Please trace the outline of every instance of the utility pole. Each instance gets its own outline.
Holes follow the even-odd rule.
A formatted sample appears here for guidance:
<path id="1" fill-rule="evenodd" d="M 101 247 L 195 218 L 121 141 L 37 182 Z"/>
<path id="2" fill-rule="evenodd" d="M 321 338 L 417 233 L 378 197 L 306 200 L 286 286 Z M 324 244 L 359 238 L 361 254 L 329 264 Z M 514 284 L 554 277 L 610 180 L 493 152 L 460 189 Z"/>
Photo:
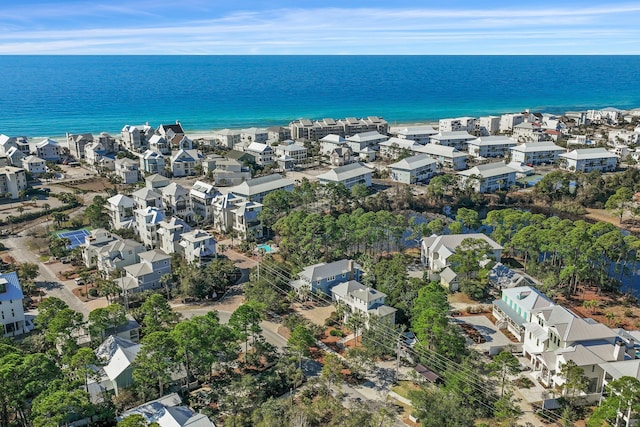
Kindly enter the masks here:
<path id="1" fill-rule="evenodd" d="M 396 367 L 395 378 L 396 382 L 398 381 L 399 377 L 400 359 L 401 351 L 401 346 L 402 334 L 399 334 L 397 344 L 397 352 Z"/>

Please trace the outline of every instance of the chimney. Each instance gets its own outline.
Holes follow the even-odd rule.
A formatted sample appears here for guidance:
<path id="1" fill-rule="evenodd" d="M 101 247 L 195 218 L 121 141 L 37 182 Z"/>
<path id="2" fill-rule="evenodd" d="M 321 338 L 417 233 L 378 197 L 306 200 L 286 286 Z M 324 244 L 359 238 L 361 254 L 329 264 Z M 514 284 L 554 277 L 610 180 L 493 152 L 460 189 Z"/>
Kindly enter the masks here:
<path id="1" fill-rule="evenodd" d="M 614 346 L 613 353 L 613 357 L 615 361 L 619 361 L 624 360 L 625 356 L 625 346 L 624 342 L 618 340 Z"/>

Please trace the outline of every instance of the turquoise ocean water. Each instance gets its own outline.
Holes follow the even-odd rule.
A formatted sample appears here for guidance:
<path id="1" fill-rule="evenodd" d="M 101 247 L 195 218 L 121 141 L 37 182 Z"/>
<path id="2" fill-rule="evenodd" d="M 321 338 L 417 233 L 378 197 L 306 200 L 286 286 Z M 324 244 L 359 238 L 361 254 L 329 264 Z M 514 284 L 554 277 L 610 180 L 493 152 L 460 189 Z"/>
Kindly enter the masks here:
<path id="1" fill-rule="evenodd" d="M 436 120 L 440 118 L 467 115 L 475 116 L 525 110 L 554 112 L 611 106 L 622 108 L 640 107 L 640 56 L 1 56 L 3 65 L 0 69 L 0 134 L 35 136 L 62 135 L 66 132 L 118 132 L 124 125 L 148 122 L 152 125 L 179 120 L 190 131 L 284 124 L 295 118 L 311 118 L 380 115 L 392 123 Z"/>

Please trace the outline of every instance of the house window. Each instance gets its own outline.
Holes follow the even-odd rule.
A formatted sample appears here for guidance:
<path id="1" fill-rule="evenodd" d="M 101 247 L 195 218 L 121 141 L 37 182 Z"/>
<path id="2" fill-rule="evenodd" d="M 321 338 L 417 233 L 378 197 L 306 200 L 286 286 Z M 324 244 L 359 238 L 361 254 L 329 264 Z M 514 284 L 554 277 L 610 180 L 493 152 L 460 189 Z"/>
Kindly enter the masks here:
<path id="1" fill-rule="evenodd" d="M 328 278 L 327 276 L 327 281 L 331 281 L 335 280 L 335 276 L 329 276 Z"/>

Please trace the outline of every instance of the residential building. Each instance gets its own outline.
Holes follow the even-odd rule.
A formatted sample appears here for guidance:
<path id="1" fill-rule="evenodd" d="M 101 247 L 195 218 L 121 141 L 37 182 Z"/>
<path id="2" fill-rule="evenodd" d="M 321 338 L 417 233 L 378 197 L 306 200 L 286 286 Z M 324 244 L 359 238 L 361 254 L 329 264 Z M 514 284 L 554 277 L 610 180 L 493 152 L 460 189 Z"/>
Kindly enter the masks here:
<path id="1" fill-rule="evenodd" d="M 139 292 L 161 288 L 163 285 L 160 279 L 166 274 L 171 274 L 171 256 L 163 253 L 162 251 L 157 249 L 144 252 L 139 254 L 140 263 L 135 264 L 124 267 L 125 276 L 114 281 L 126 292 Z"/>
<path id="2" fill-rule="evenodd" d="M 216 232 L 223 233 L 228 233 L 233 229 L 235 218 L 232 211 L 236 208 L 237 204 L 244 202 L 246 199 L 230 192 L 229 193 L 216 196 L 213 202 L 213 227 Z"/>
<path id="3" fill-rule="evenodd" d="M 481 136 L 485 136 L 494 135 L 500 132 L 500 116 L 484 116 L 479 118 L 477 125 L 477 129 L 480 133 Z"/>
<path id="4" fill-rule="evenodd" d="M 397 137 L 401 139 L 405 139 L 414 141 L 418 144 L 423 145 L 430 143 L 431 136 L 438 134 L 438 132 L 432 126 L 424 125 L 419 126 L 411 126 L 401 129 L 397 133 Z"/>
<path id="5" fill-rule="evenodd" d="M 95 170 L 100 172 L 107 171 L 115 171 L 115 154 L 109 153 L 101 142 L 88 143 L 84 148 L 85 162 L 89 165 L 94 167 Z"/>
<path id="6" fill-rule="evenodd" d="M 14 148 L 20 151 L 24 156 L 28 156 L 30 153 L 30 149 L 28 140 L 26 136 L 10 137 L 0 133 L 0 154 L 7 154 L 10 148 Z"/>
<path id="7" fill-rule="evenodd" d="M 167 186 L 171 183 L 170 179 L 160 174 L 153 174 L 145 177 L 145 186 L 150 189 L 162 191 L 161 189 Z"/>
<path id="8" fill-rule="evenodd" d="M 107 199 L 106 209 L 110 219 L 111 228 L 116 230 L 126 228 L 132 228 L 134 221 L 134 214 L 135 204 L 134 200 L 127 196 L 119 194 Z"/>
<path id="9" fill-rule="evenodd" d="M 547 134 L 543 133 L 542 129 L 539 123 L 535 122 L 524 122 L 517 125 L 513 127 L 513 138 L 520 142 L 535 142 L 543 140 L 547 138 Z"/>
<path id="10" fill-rule="evenodd" d="M 288 140 L 291 138 L 291 131 L 289 127 L 276 126 L 267 128 L 268 136 L 268 141 L 273 142 L 280 142 Z"/>
<path id="11" fill-rule="evenodd" d="M 334 166 L 343 166 L 347 164 L 351 163 L 353 155 L 352 150 L 346 145 L 343 147 L 334 148 L 329 155 L 329 163 Z"/>
<path id="12" fill-rule="evenodd" d="M 85 156 L 85 146 L 90 143 L 94 143 L 94 138 L 91 133 L 77 134 L 72 134 L 66 133 L 66 139 L 69 150 L 72 156 L 73 156 L 77 159 L 83 159 Z"/>
<path id="13" fill-rule="evenodd" d="M 602 172 L 610 172 L 616 170 L 619 157 L 602 147 L 594 148 L 576 149 L 567 153 L 563 153 L 559 155 L 559 166 L 563 169 L 576 172 L 589 172 L 595 170 Z"/>
<path id="14" fill-rule="evenodd" d="M 449 265 L 448 258 L 455 253 L 457 249 L 465 239 L 478 239 L 483 240 L 492 248 L 492 256 L 495 261 L 500 262 L 503 247 L 484 234 L 480 233 L 468 233 L 470 234 L 435 235 L 423 238 L 421 244 L 421 260 L 423 264 L 427 266 L 429 270 L 436 272 L 441 270 Z"/>
<path id="15" fill-rule="evenodd" d="M 346 137 L 365 132 L 376 131 L 382 134 L 388 134 L 388 123 L 382 118 L 375 116 L 371 116 L 366 118 L 358 119 L 351 117 L 338 120 L 327 118 L 314 121 L 306 119 L 302 119 L 296 120 L 290 123 L 289 127 L 291 131 L 291 138 L 298 140 L 301 139 L 317 141 L 330 134 L 334 134 Z"/>
<path id="16" fill-rule="evenodd" d="M 522 163 L 529 165 L 550 164 L 554 164 L 557 162 L 559 154 L 565 151 L 562 147 L 556 145 L 552 142 L 548 141 L 541 141 L 537 142 L 525 143 L 510 148 L 511 154 L 511 161 Z"/>
<path id="17" fill-rule="evenodd" d="M 433 144 L 446 146 L 453 147 L 459 150 L 463 151 L 467 151 L 467 143 L 472 140 L 476 139 L 476 136 L 470 134 L 466 131 L 454 131 L 450 132 L 440 132 L 436 135 L 432 135 L 430 139 L 430 143 Z"/>
<path id="18" fill-rule="evenodd" d="M 168 124 L 162 124 L 157 128 L 156 133 L 162 137 L 168 142 L 170 147 L 179 145 L 180 141 L 185 137 L 185 133 L 179 121 L 174 122 L 176 123 Z M 168 153 L 162 153 L 165 154 L 170 154 L 170 150 Z"/>
<path id="19" fill-rule="evenodd" d="M 382 158 L 390 159 L 394 160 L 403 155 L 409 154 L 413 151 L 416 151 L 421 145 L 412 140 L 394 137 L 383 142 L 379 143 L 380 150 L 379 153 Z"/>
<path id="20" fill-rule="evenodd" d="M 151 207 L 147 207 L 142 209 L 137 209 L 134 211 L 135 221 L 135 227 L 142 242 L 148 250 L 160 245 L 159 244 L 159 239 L 158 234 L 159 224 L 164 221 L 165 217 L 161 209 Z"/>
<path id="21" fill-rule="evenodd" d="M 210 176 L 215 186 L 227 186 L 238 185 L 247 180 L 251 179 L 251 174 L 250 169 L 237 160 L 219 157 L 212 159 L 208 158 L 203 161 L 203 173 L 208 176 Z"/>
<path id="22" fill-rule="evenodd" d="M 390 177 L 392 180 L 406 184 L 427 183 L 436 173 L 437 165 L 437 161 L 425 154 L 418 154 L 404 159 L 398 162 L 389 165 L 390 173 Z"/>
<path id="23" fill-rule="evenodd" d="M 195 217 L 200 217 L 195 221 L 200 222 L 213 222 L 213 203 L 215 198 L 219 193 L 213 185 L 200 181 L 196 181 L 193 185 L 189 193 L 192 210 L 193 210 Z"/>
<path id="24" fill-rule="evenodd" d="M 182 248 L 180 244 L 182 234 L 191 230 L 190 226 L 180 218 L 175 217 L 165 218 L 165 220 L 158 224 L 158 231 L 157 229 L 159 243 L 159 247 L 165 254 L 182 253 Z"/>
<path id="25" fill-rule="evenodd" d="M 204 230 L 196 229 L 188 232 L 182 233 L 179 244 L 183 249 L 184 256 L 187 262 L 199 266 L 203 266 L 208 264 L 217 257 L 216 250 L 216 242 L 212 235 Z"/>
<path id="26" fill-rule="evenodd" d="M 133 364 L 141 348 L 140 344 L 117 336 L 111 335 L 95 350 L 96 358 L 99 363 L 98 379 L 92 379 L 88 385 L 89 392 L 94 402 L 98 401 L 102 393 L 111 391 L 117 396 L 125 389 L 133 384 Z"/>
<path id="27" fill-rule="evenodd" d="M 272 147 L 266 144 L 257 142 L 251 142 L 245 149 L 245 151 L 253 156 L 255 160 L 255 163 L 261 166 L 266 166 L 274 163 L 274 153 Z"/>
<path id="28" fill-rule="evenodd" d="M 501 290 L 501 299 L 498 299 L 493 302 L 493 315 L 496 320 L 496 325 L 501 329 L 506 328 L 519 342 L 523 342 L 525 329 L 524 324 L 531 321 L 534 310 L 555 305 L 543 293 L 532 287 L 528 286 L 521 286 L 523 287 L 507 288 Z"/>
<path id="29" fill-rule="evenodd" d="M 321 291 L 330 296 L 332 288 L 341 283 L 353 280 L 359 281 L 363 272 L 361 267 L 352 260 L 345 259 L 328 263 L 319 263 L 304 268 L 298 275 L 298 279 L 291 282 L 291 287 L 298 291 L 307 291 L 313 293 Z"/>
<path id="30" fill-rule="evenodd" d="M 296 144 L 282 145 L 282 144 L 275 147 L 275 155 L 279 157 L 289 156 L 293 160 L 294 165 L 298 165 L 306 163 L 308 150 L 304 146 Z"/>
<path id="31" fill-rule="evenodd" d="M 461 117 L 459 118 L 454 118 L 440 119 L 439 122 L 438 129 L 440 133 L 460 132 L 464 132 L 466 133 L 475 131 L 476 127 L 477 120 L 472 117 Z"/>
<path id="32" fill-rule="evenodd" d="M 358 312 L 362 314 L 365 320 L 365 327 L 368 328 L 370 318 L 374 317 L 387 324 L 395 325 L 395 314 L 397 310 L 395 308 L 385 305 L 386 294 L 362 284 L 354 280 L 350 280 L 338 284 L 331 288 L 332 300 L 337 304 L 343 303 L 349 308 L 349 312 L 345 316 L 345 322 L 350 314 Z"/>
<path id="33" fill-rule="evenodd" d="M 22 160 L 30 154 L 25 155 L 23 151 L 15 147 L 10 147 L 4 156 L 6 157 L 7 161 L 3 166 L 7 166 L 7 164 L 16 167 L 22 167 Z"/>
<path id="34" fill-rule="evenodd" d="M 149 138 L 148 143 L 148 147 L 149 147 L 147 151 L 152 151 L 159 154 L 164 155 L 171 155 L 171 143 L 169 142 L 163 137 L 157 134 L 155 134 Z"/>
<path id="35" fill-rule="evenodd" d="M 319 140 L 320 146 L 320 154 L 324 156 L 328 156 L 337 148 L 342 148 L 347 146 L 347 142 L 343 136 L 335 134 L 329 134 Z"/>
<path id="36" fill-rule="evenodd" d="M 131 415 L 141 415 L 144 419 L 146 425 L 156 424 L 160 427 L 215 427 L 215 425 L 205 414 L 196 412 L 186 406 L 182 406 L 182 402 L 180 398 L 176 393 L 172 393 L 129 410 L 121 414 L 117 419 L 119 421 Z"/>
<path id="37" fill-rule="evenodd" d="M 24 295 L 16 272 L 0 274 L 0 330 L 4 337 L 11 337 L 21 335 L 27 333 L 32 329 L 32 325 L 25 318 L 23 303 Z"/>
<path id="38" fill-rule="evenodd" d="M 460 179 L 462 186 L 466 186 L 471 188 L 478 193 L 490 193 L 499 190 L 505 190 L 516 184 L 516 170 L 512 168 L 503 162 L 490 163 L 478 165 L 466 170 L 457 173 Z"/>
<path id="39" fill-rule="evenodd" d="M 26 174 L 24 169 L 10 166 L 0 167 L 0 197 L 9 197 L 12 199 L 16 199 L 20 197 L 20 193 L 28 188 Z"/>
<path id="40" fill-rule="evenodd" d="M 221 146 L 230 149 L 241 142 L 241 132 L 236 130 L 224 129 L 214 132 L 213 139 Z"/>
<path id="41" fill-rule="evenodd" d="M 293 191 L 294 186 L 294 182 L 286 178 L 279 174 L 273 174 L 265 176 L 251 179 L 238 185 L 228 188 L 228 192 L 233 193 L 238 196 L 243 197 L 251 201 L 261 203 L 266 195 L 271 192 L 277 190 Z"/>
<path id="42" fill-rule="evenodd" d="M 367 148 L 378 149 L 380 143 L 388 140 L 390 138 L 386 135 L 383 135 L 376 131 L 372 131 L 357 134 L 346 138 L 346 143 L 351 149 L 354 153 L 358 153 Z"/>
<path id="43" fill-rule="evenodd" d="M 269 138 L 269 133 L 267 129 L 263 128 L 259 128 L 251 127 L 253 128 L 242 129 L 240 132 L 240 140 L 246 147 L 250 144 L 255 142 L 260 143 L 266 143 Z"/>
<path id="44" fill-rule="evenodd" d="M 146 150 L 140 158 L 140 168 L 144 173 L 149 174 L 154 174 L 165 175 L 165 160 L 164 156 L 160 153 L 155 151 L 150 150 Z"/>
<path id="45" fill-rule="evenodd" d="M 599 124 L 616 125 L 622 120 L 623 110 L 615 109 L 617 108 L 608 107 L 600 110 L 587 110 L 586 115 L 587 120 L 591 123 Z"/>
<path id="46" fill-rule="evenodd" d="M 50 161 L 56 163 L 60 162 L 61 158 L 62 151 L 59 143 L 51 139 L 47 138 L 42 141 L 36 145 L 36 153 L 37 157 L 44 159 L 46 161 Z"/>
<path id="47" fill-rule="evenodd" d="M 143 187 L 138 190 L 132 193 L 131 197 L 134 201 L 137 209 L 143 209 L 149 207 L 160 209 L 163 209 L 162 202 L 162 195 L 158 192 L 151 189 L 147 187 Z"/>
<path id="48" fill-rule="evenodd" d="M 123 184 L 133 184 L 139 182 L 139 162 L 135 160 L 125 157 L 115 160 L 115 171 L 116 175 L 120 177 Z"/>
<path id="49" fill-rule="evenodd" d="M 261 203 L 245 200 L 235 201 L 234 208 L 230 209 L 230 212 L 232 220 L 232 228 L 242 240 L 258 240 L 262 238 L 264 230 L 263 229 L 262 222 L 257 218 L 263 207 Z"/>
<path id="50" fill-rule="evenodd" d="M 37 157 L 38 156 L 30 155 L 22 159 L 22 166 L 25 171 L 30 173 L 33 177 L 38 177 L 42 175 L 47 172 L 46 161 Z"/>
<path id="51" fill-rule="evenodd" d="M 454 170 L 461 170 L 467 168 L 467 154 L 459 151 L 455 147 L 451 147 L 433 144 L 427 144 L 425 145 L 419 145 L 412 148 L 413 152 L 426 155 L 436 160 L 438 167 Z"/>
<path id="52" fill-rule="evenodd" d="M 96 137 L 94 137 L 93 142 L 98 142 L 103 146 L 107 153 L 115 153 L 121 150 L 115 138 L 110 135 L 110 134 L 106 132 L 102 132 Z M 86 145 L 85 148 L 86 150 Z"/>
<path id="53" fill-rule="evenodd" d="M 148 147 L 148 141 L 154 134 L 154 128 L 147 124 L 139 126 L 125 125 L 121 132 L 121 136 L 123 143 L 127 149 L 136 152 L 140 152 L 146 150 Z"/>
<path id="54" fill-rule="evenodd" d="M 198 166 L 201 166 L 202 155 L 196 150 L 190 150 L 180 149 L 171 156 L 171 171 L 173 177 L 178 177 L 193 176 L 198 174 Z"/>
<path id="55" fill-rule="evenodd" d="M 513 131 L 514 127 L 521 123 L 525 122 L 525 115 L 521 113 L 516 113 L 514 114 L 504 114 L 500 117 L 500 121 L 499 128 L 500 133 L 509 133 Z"/>
<path id="56" fill-rule="evenodd" d="M 107 275 L 128 265 L 131 265 L 139 261 L 138 255 L 146 250 L 143 244 L 130 239 L 123 239 L 104 229 L 99 228 L 91 231 L 91 234 L 85 237 L 85 241 L 82 246 L 82 256 L 84 264 L 88 268 L 96 268 Z"/>
<path id="57" fill-rule="evenodd" d="M 640 141 L 640 132 L 632 131 L 624 129 L 618 129 L 609 131 L 608 140 L 609 142 L 614 143 L 630 145 L 637 145 Z"/>
<path id="58" fill-rule="evenodd" d="M 176 216 L 190 223 L 193 221 L 194 215 L 191 205 L 189 190 L 177 183 L 171 182 L 170 184 L 162 188 L 162 201 L 165 213 L 168 216 Z"/>
<path id="59" fill-rule="evenodd" d="M 338 184 L 343 184 L 347 189 L 351 189 L 357 184 L 362 184 L 369 188 L 372 184 L 372 169 L 368 168 L 361 163 L 355 163 L 339 167 L 317 176 L 319 183 L 325 185 L 331 182 Z"/>
<path id="60" fill-rule="evenodd" d="M 504 136 L 483 136 L 467 142 L 468 152 L 470 156 L 478 158 L 489 158 L 504 157 L 510 154 L 509 149 L 518 145 L 518 142 L 511 138 Z"/>

